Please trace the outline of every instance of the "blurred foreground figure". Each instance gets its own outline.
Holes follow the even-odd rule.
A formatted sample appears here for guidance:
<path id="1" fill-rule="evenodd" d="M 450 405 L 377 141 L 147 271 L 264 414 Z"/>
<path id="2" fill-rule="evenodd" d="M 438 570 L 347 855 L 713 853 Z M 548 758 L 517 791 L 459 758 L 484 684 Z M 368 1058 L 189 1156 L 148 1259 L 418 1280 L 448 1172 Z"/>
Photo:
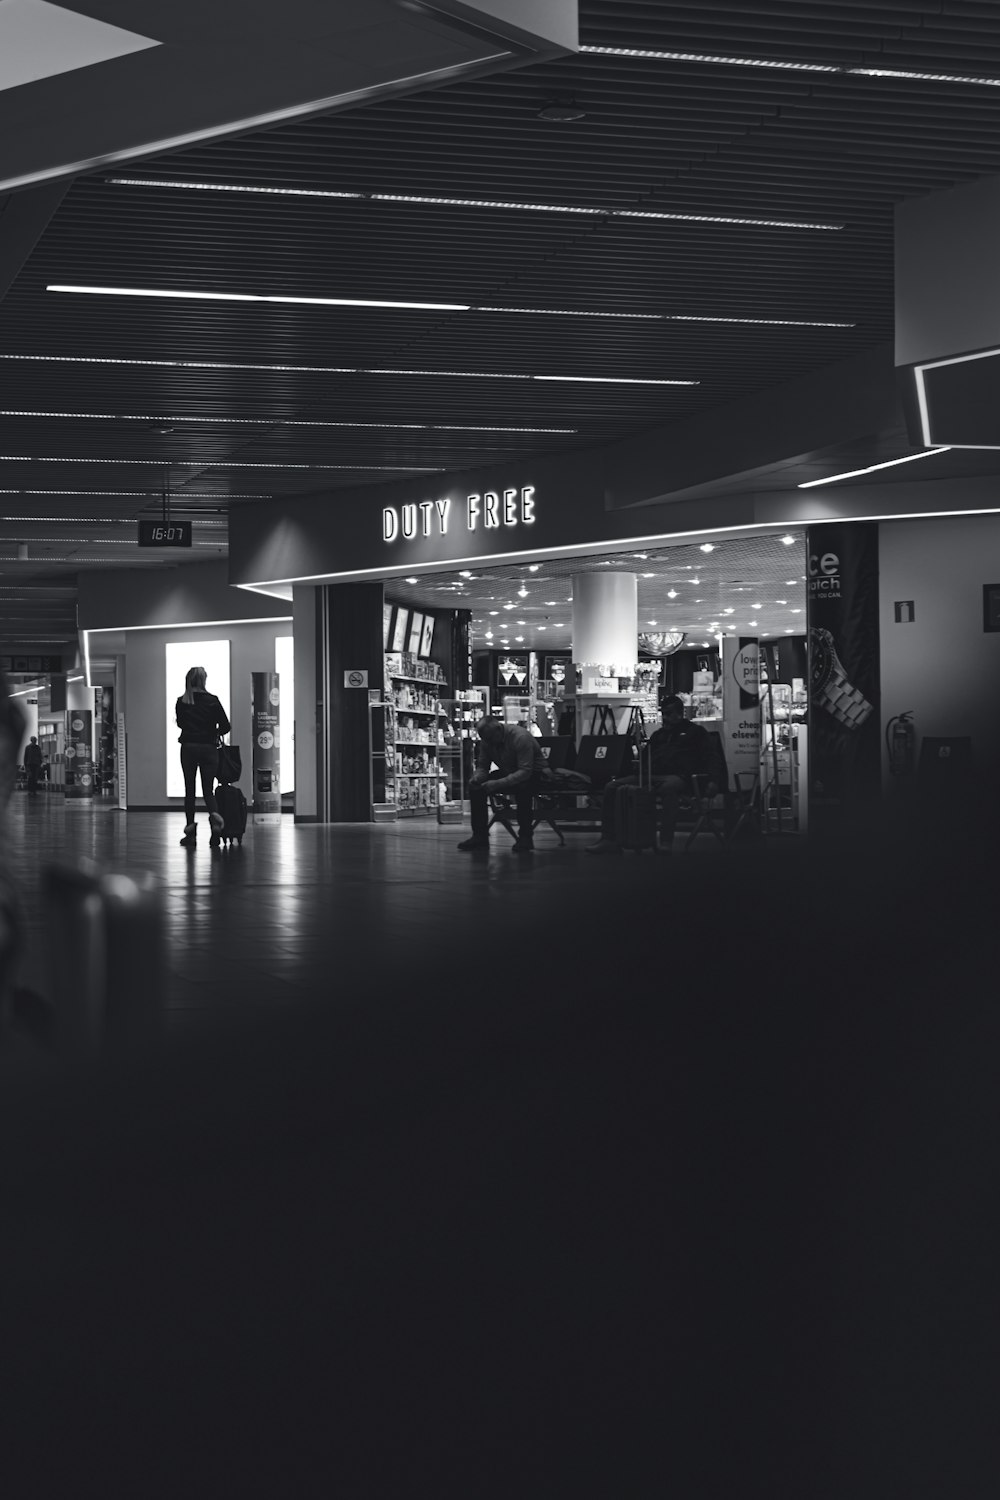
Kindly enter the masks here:
<path id="1" fill-rule="evenodd" d="M 24 728 L 24 720 L 19 705 L 9 696 L 10 688 L 5 675 L 0 671 L 0 1024 L 3 1019 L 6 1003 L 20 951 L 20 923 L 16 898 L 9 867 L 8 847 L 9 837 L 9 802 L 16 785 L 17 759 Z"/>

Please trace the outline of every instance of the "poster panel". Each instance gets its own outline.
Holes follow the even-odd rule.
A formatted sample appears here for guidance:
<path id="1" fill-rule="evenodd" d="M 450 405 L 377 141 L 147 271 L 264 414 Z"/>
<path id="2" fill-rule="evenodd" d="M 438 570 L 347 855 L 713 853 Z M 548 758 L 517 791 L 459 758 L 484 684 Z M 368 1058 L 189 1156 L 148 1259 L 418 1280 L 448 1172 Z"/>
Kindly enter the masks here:
<path id="1" fill-rule="evenodd" d="M 816 824 L 832 826 L 842 814 L 863 809 L 881 796 L 878 570 L 878 524 L 871 522 L 844 522 L 811 527 L 807 533 L 808 573 L 807 598 L 810 732 L 809 795 Z"/>
<path id="2" fill-rule="evenodd" d="M 747 773 L 756 774 L 759 769 L 761 741 L 761 724 L 759 646 L 757 637 L 724 636 L 722 644 L 723 703 L 723 746 L 731 789 L 736 790 L 738 774 Z"/>
<path id="3" fill-rule="evenodd" d="M 278 674 L 273 672 L 253 672 L 252 677 L 252 776 L 254 824 L 280 823 L 281 809 L 280 778 L 280 694 Z"/>
<path id="4" fill-rule="evenodd" d="M 66 804 L 76 806 L 88 804 L 94 796 L 94 767 L 92 749 L 93 710 L 72 709 L 66 711 L 65 756 L 65 794 Z"/>

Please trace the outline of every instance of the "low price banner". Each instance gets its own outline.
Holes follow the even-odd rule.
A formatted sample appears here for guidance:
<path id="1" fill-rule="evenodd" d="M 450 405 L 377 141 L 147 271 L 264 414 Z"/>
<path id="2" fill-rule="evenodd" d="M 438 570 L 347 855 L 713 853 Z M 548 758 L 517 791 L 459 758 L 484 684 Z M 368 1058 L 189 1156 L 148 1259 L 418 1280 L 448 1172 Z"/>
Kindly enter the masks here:
<path id="1" fill-rule="evenodd" d="M 280 696 L 279 677 L 277 673 L 255 672 L 252 676 L 252 777 L 254 823 L 279 823 L 281 811 L 280 784 Z"/>
<path id="2" fill-rule="evenodd" d="M 761 741 L 761 723 L 759 649 L 757 638 L 725 636 L 722 643 L 723 697 L 723 746 L 731 789 L 735 791 L 738 785 L 736 778 L 739 773 L 757 774 L 759 768 Z"/>

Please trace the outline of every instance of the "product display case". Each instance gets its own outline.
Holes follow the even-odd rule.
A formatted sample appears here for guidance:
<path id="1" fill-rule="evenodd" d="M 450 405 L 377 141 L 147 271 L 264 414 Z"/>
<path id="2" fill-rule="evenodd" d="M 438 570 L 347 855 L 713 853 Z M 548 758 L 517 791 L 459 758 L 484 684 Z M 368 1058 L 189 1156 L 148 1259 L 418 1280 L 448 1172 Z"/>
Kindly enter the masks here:
<path id="1" fill-rule="evenodd" d="M 489 714 L 489 688 L 478 687 L 458 694 L 455 699 L 439 701 L 438 733 L 439 739 L 437 754 L 442 794 L 438 806 L 438 820 L 443 823 L 462 821 L 466 792 L 474 765 L 476 740 L 475 727 L 479 720 Z"/>
<path id="2" fill-rule="evenodd" d="M 408 652 L 390 652 L 385 655 L 385 687 L 383 695 L 370 700 L 370 784 L 373 821 L 390 821 L 400 816 L 427 815 L 435 811 L 447 799 L 447 789 L 442 777 L 439 755 L 444 736 L 439 729 L 439 697 L 447 685 L 439 665 Z"/>

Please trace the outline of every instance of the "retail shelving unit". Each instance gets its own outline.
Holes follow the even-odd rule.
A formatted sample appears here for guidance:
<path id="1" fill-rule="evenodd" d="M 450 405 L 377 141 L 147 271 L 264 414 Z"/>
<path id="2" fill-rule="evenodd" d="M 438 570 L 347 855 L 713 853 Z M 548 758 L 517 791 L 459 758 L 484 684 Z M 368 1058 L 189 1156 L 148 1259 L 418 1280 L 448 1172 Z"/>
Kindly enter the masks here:
<path id="1" fill-rule="evenodd" d="M 441 669 L 436 662 L 423 660 L 408 652 L 385 653 L 385 688 L 382 701 L 371 703 L 371 794 L 374 821 L 384 821 L 401 816 L 426 815 L 436 811 L 447 796 L 439 756 L 440 695 L 447 686 Z"/>
<path id="2" fill-rule="evenodd" d="M 444 795 L 438 807 L 439 822 L 460 822 L 463 815 L 465 795 L 475 758 L 475 727 L 479 720 L 489 714 L 489 688 L 481 687 L 458 693 L 456 699 L 439 701 L 438 732 L 439 736 L 438 763 Z"/>

